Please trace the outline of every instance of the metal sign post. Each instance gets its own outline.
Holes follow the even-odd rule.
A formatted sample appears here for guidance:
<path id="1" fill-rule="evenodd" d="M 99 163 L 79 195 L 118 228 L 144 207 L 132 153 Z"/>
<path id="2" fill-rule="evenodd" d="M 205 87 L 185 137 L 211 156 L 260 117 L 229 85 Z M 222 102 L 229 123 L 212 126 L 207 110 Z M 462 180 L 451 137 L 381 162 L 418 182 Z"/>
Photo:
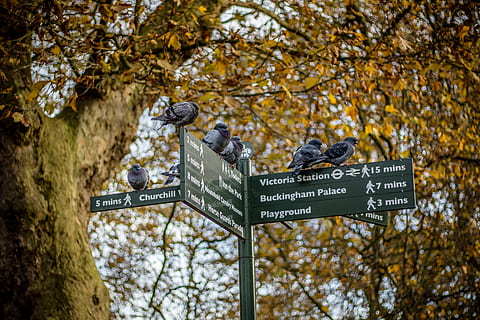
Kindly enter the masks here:
<path id="1" fill-rule="evenodd" d="M 247 183 L 244 183 L 245 209 L 244 239 L 238 239 L 239 253 L 239 263 L 240 295 L 240 320 L 256 320 L 256 299 L 255 276 L 254 265 L 253 242 L 253 227 L 250 221 L 250 215 L 248 209 L 248 192 Z M 238 164 L 238 167 L 244 176 L 245 181 L 251 174 L 251 160 L 247 158 L 248 159 L 241 159 Z"/>

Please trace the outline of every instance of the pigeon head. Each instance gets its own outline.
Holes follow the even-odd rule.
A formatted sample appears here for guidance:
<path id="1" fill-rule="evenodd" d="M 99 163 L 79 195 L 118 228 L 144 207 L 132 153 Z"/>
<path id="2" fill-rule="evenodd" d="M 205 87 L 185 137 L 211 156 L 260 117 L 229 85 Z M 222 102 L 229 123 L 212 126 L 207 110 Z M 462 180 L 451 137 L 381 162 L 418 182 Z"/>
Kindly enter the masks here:
<path id="1" fill-rule="evenodd" d="M 217 123 L 213 130 L 215 130 L 221 133 L 222 136 L 228 139 L 230 139 L 230 135 L 231 135 L 229 130 L 228 129 L 226 124 L 222 123 Z"/>
<path id="2" fill-rule="evenodd" d="M 316 148 L 321 149 L 323 147 L 323 143 L 318 139 L 314 139 L 307 143 L 309 144 L 316 147 Z"/>
<path id="3" fill-rule="evenodd" d="M 198 104 L 194 103 L 195 102 L 191 102 L 191 104 L 194 108 L 197 113 L 199 109 L 199 108 Z"/>
<path id="4" fill-rule="evenodd" d="M 221 122 L 217 123 L 215 127 L 213 128 L 216 130 L 227 129 L 227 125 L 224 123 L 219 123 Z"/>
<path id="5" fill-rule="evenodd" d="M 138 164 L 134 164 L 132 168 L 132 170 L 139 171 L 141 168 L 142 167 Z"/>
<path id="6" fill-rule="evenodd" d="M 357 138 L 353 137 L 348 137 L 344 139 L 344 141 L 349 143 L 353 145 L 357 145 L 358 143 L 358 142 Z"/>
<path id="7" fill-rule="evenodd" d="M 237 142 L 241 142 L 241 138 L 238 136 L 234 136 L 230 139 L 233 141 Z"/>

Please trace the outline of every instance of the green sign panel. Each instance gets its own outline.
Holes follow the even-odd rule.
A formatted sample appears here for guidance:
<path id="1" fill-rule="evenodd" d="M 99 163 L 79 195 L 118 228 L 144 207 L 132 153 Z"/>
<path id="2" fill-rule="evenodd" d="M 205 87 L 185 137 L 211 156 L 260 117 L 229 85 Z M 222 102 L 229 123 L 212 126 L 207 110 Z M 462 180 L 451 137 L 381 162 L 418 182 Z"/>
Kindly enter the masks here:
<path id="1" fill-rule="evenodd" d="M 244 206 L 243 175 L 220 157 L 192 134 L 191 134 L 182 129 L 180 138 L 181 142 L 181 157 L 180 161 L 181 169 L 181 188 L 185 203 L 221 226 L 233 233 L 243 238 L 244 228 Z"/>
<path id="2" fill-rule="evenodd" d="M 366 220 L 384 221 L 383 214 L 375 213 L 393 210 L 415 208 L 415 198 L 413 176 L 413 165 L 411 159 L 396 160 L 377 162 L 347 166 L 331 167 L 305 171 L 297 177 L 292 177 L 290 172 L 255 176 L 250 177 L 249 185 L 252 220 L 252 224 L 275 222 L 364 213 L 365 214 L 351 217 Z"/>
<path id="3" fill-rule="evenodd" d="M 345 217 L 351 218 L 355 220 L 363 221 L 387 227 L 388 223 L 388 212 L 369 212 L 365 213 L 360 213 L 345 215 Z"/>
<path id="4" fill-rule="evenodd" d="M 122 193 L 112 194 L 101 196 L 95 196 L 90 198 L 90 211 L 94 212 L 127 208 L 135 207 L 158 204 L 180 201 L 182 200 L 179 186 L 175 186 L 173 187 L 169 187 Z"/>

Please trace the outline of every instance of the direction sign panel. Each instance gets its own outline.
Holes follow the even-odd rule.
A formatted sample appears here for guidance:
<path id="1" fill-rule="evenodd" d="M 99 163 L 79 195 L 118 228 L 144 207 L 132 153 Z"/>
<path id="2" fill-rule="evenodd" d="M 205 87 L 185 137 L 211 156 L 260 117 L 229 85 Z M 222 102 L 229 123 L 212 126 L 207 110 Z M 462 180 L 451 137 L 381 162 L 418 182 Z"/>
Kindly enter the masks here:
<path id="1" fill-rule="evenodd" d="M 363 221 L 386 227 L 388 224 L 388 212 L 368 212 L 366 213 L 358 213 L 346 215 L 344 216 L 356 220 Z"/>
<path id="2" fill-rule="evenodd" d="M 140 191 L 135 191 L 123 193 L 112 194 L 101 196 L 95 196 L 90 198 L 90 211 L 94 212 L 127 208 L 150 205 L 174 202 L 182 200 L 179 186 L 173 186 L 175 187 L 170 187 L 151 189 Z"/>
<path id="3" fill-rule="evenodd" d="M 188 205 L 218 224 L 233 233 L 243 238 L 244 228 L 244 194 L 243 175 L 211 150 L 202 142 L 193 135 L 182 129 L 180 138 L 181 142 L 180 160 L 181 170 L 181 189 L 184 195 L 184 202 Z"/>
<path id="4" fill-rule="evenodd" d="M 377 162 L 347 166 L 332 167 L 303 171 L 298 177 L 292 177 L 291 172 L 254 176 L 249 178 L 249 187 L 252 218 L 252 224 L 317 218 L 329 216 L 381 212 L 415 207 L 415 198 L 413 176 L 413 164 L 411 159 L 396 160 Z M 371 215 L 370 217 L 379 218 Z M 368 218 L 367 214 L 363 216 Z"/>

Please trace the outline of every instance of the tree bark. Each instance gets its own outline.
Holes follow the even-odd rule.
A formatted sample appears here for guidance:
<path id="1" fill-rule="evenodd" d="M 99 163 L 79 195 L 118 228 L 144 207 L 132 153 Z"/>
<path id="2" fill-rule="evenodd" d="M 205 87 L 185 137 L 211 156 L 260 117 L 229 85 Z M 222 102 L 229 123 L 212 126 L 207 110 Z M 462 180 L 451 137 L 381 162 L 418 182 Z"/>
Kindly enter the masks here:
<path id="1" fill-rule="evenodd" d="M 88 212 L 88 199 L 109 176 L 110 172 L 127 152 L 127 148 L 135 134 L 136 124 L 142 109 L 136 103 L 135 85 L 128 85 L 111 92 L 102 100 L 82 99 L 79 106 L 85 111 L 78 113 L 68 110 L 55 119 L 48 118 L 41 112 L 31 112 L 29 119 L 32 124 L 27 128 L 9 118 L 2 120 L 0 132 L 0 187 L 2 194 L 0 209 L 0 275 L 3 319 L 45 319 L 50 317 L 60 319 L 109 319 L 109 295 L 97 272 L 89 245 L 87 232 Z"/>

